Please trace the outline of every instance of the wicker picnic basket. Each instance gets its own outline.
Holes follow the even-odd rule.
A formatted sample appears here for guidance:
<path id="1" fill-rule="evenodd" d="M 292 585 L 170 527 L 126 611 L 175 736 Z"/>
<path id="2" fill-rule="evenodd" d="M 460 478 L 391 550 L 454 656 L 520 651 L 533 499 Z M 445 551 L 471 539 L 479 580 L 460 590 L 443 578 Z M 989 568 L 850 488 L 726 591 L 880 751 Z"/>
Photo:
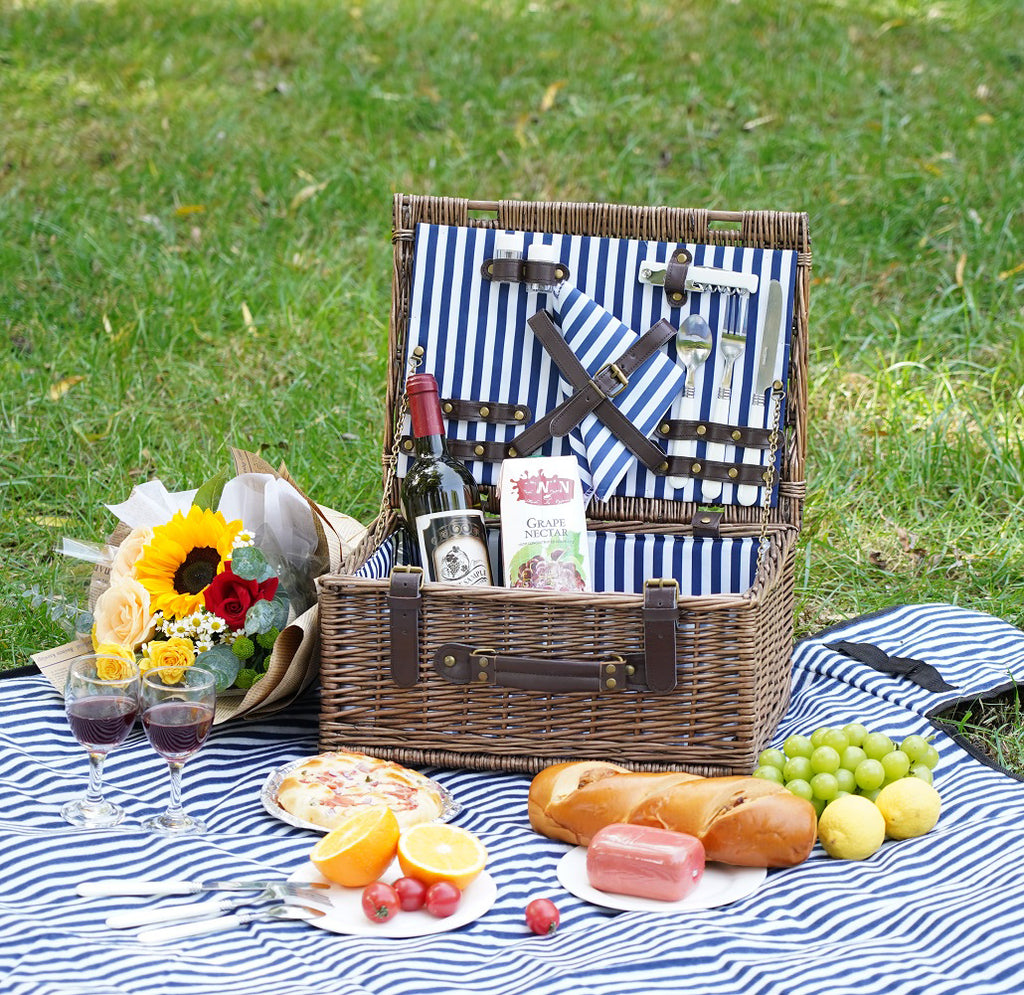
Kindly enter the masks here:
<path id="1" fill-rule="evenodd" d="M 591 204 L 476 201 L 396 195 L 393 224 L 394 264 L 385 431 L 384 498 L 380 517 L 343 572 L 320 578 L 321 672 L 320 748 L 358 749 L 405 763 L 531 772 L 561 760 L 608 759 L 639 770 L 682 769 L 705 775 L 749 773 L 789 702 L 794 562 L 805 488 L 808 301 L 811 259 L 806 214 L 771 212 L 733 212 Z M 675 579 L 645 575 L 632 591 L 558 592 L 421 583 L 420 574 L 401 561 L 399 496 L 404 377 L 421 352 L 409 342 L 417 238 L 426 238 L 426 226 L 454 226 L 461 234 L 503 230 L 650 243 L 700 244 L 708 250 L 787 250 L 792 258 L 786 383 L 775 382 L 775 397 L 785 396 L 785 420 L 772 435 L 771 460 L 778 469 L 757 505 L 720 504 L 618 494 L 588 505 L 588 527 L 620 540 L 755 544 L 751 583 L 739 591 L 680 592 Z M 481 486 L 486 511 L 498 513 L 497 487 Z M 372 566 L 390 543 L 386 569 Z"/>

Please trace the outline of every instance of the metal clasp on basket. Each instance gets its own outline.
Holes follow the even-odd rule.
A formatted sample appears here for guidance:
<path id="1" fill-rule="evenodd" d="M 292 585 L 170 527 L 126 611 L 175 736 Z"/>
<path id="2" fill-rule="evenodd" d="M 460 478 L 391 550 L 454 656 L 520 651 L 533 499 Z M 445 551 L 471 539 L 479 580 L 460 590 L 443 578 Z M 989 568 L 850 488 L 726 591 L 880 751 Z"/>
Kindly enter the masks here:
<path id="1" fill-rule="evenodd" d="M 609 362 L 598 371 L 593 378 L 594 385 L 597 386 L 596 380 L 607 371 L 617 383 L 619 386 L 614 391 L 608 392 L 603 391 L 600 387 L 597 388 L 605 399 L 610 399 L 615 397 L 628 387 L 629 383 L 629 379 L 614 362 Z"/>
<path id="2" fill-rule="evenodd" d="M 477 648 L 472 651 L 470 661 L 474 669 L 472 676 L 473 680 L 479 684 L 487 683 L 492 684 L 496 682 L 496 671 L 492 665 L 497 654 L 494 648 Z"/>

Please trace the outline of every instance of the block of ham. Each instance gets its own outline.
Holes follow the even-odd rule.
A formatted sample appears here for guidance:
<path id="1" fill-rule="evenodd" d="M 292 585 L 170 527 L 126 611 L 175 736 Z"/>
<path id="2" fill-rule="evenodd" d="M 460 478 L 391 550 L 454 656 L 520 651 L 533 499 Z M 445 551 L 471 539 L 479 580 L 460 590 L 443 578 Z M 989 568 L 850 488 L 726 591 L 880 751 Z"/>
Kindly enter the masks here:
<path id="1" fill-rule="evenodd" d="M 688 834 L 658 828 L 625 824 L 612 824 L 601 829 L 593 837 L 587 849 L 586 868 L 590 885 L 601 891 L 666 901 L 679 901 L 696 888 L 703 875 L 705 863 L 705 849 L 697 838 Z"/>

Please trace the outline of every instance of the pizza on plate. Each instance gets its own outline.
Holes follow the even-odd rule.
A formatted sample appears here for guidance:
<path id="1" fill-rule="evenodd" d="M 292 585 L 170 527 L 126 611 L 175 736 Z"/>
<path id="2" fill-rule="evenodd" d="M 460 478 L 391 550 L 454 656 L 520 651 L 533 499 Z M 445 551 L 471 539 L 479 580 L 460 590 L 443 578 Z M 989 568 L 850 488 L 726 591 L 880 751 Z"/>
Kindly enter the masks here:
<path id="1" fill-rule="evenodd" d="M 328 830 L 333 829 L 349 816 L 362 809 L 383 805 L 392 809 L 401 829 L 437 819 L 442 813 L 444 801 L 441 791 L 435 783 L 423 775 L 393 762 L 359 753 L 338 751 L 325 753 L 307 760 L 290 770 L 281 782 L 277 794 L 278 805 L 294 817 Z"/>

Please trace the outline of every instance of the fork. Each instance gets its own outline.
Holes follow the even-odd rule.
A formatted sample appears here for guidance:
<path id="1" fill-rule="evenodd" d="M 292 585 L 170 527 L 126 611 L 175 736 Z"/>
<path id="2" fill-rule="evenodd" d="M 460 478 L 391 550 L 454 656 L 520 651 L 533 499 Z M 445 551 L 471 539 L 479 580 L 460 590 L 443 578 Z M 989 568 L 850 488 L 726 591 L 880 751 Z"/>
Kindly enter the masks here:
<path id="1" fill-rule="evenodd" d="M 330 900 L 319 894 L 310 886 L 282 882 L 268 885 L 263 891 L 256 895 L 215 899 L 197 903 L 181 904 L 155 908 L 123 910 L 111 914 L 105 921 L 109 928 L 130 928 L 158 923 L 192 919 L 208 919 L 247 905 L 256 905 L 273 900 L 281 901 L 290 898 L 296 899 L 300 903 L 319 905 L 326 902 L 325 908 L 331 907 Z"/>
<path id="2" fill-rule="evenodd" d="M 712 407 L 710 420 L 715 423 L 724 424 L 728 422 L 731 400 L 732 382 L 736 364 L 746 350 L 746 294 L 727 297 L 725 323 L 720 335 L 719 344 L 723 360 L 720 385 Z M 702 483 L 701 500 L 715 499 L 722 493 L 723 485 L 721 481 L 705 479 Z M 721 443 L 708 442 L 706 450 L 705 460 L 719 462 L 726 459 L 726 446 Z"/>
<path id="3" fill-rule="evenodd" d="M 285 904 L 265 909 L 256 910 L 249 912 L 239 912 L 221 917 L 159 926 L 141 931 L 135 937 L 140 942 L 146 944 L 155 944 L 222 931 L 260 919 L 280 919 L 309 920 L 327 914 L 330 908 Z"/>

